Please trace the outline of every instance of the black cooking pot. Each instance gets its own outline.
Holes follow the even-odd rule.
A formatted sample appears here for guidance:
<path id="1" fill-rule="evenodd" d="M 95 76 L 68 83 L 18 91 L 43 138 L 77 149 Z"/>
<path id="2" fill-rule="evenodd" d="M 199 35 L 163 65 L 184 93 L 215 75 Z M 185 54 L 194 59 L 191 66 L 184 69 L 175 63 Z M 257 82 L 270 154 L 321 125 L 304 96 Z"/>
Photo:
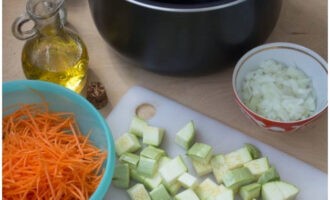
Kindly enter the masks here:
<path id="1" fill-rule="evenodd" d="M 107 42 L 120 53 L 134 61 L 139 65 L 146 69 L 160 73 L 173 74 L 184 74 L 205 72 L 222 68 L 236 59 L 249 49 L 263 42 L 269 36 L 277 21 L 283 0 L 88 0 L 94 21 L 100 33 Z"/>

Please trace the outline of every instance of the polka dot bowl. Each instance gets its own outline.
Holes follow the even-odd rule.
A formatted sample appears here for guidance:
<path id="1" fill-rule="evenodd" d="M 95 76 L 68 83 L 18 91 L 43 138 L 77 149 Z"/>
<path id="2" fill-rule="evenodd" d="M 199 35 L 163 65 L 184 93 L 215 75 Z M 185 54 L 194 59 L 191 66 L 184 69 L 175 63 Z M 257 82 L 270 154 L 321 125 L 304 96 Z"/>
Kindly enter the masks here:
<path id="1" fill-rule="evenodd" d="M 328 75 L 327 64 L 323 58 L 313 51 L 305 47 L 296 44 L 288 43 L 270 43 L 268 44 L 262 45 L 255 48 L 246 53 L 238 62 L 235 67 L 232 80 L 235 100 L 244 114 L 259 126 L 268 130 L 289 133 L 287 132 L 292 132 L 306 125 L 320 116 L 327 108 L 328 101 L 327 86 L 327 79 Z M 309 117 L 301 120 L 293 121 L 276 121 L 265 117 L 253 111 L 244 104 L 242 98 L 242 89 L 245 78 L 248 73 L 255 70 L 259 67 L 260 63 L 266 60 L 270 60 L 271 59 L 289 66 L 296 66 L 306 74 L 310 78 L 315 91 L 316 99 L 316 109 Z"/>

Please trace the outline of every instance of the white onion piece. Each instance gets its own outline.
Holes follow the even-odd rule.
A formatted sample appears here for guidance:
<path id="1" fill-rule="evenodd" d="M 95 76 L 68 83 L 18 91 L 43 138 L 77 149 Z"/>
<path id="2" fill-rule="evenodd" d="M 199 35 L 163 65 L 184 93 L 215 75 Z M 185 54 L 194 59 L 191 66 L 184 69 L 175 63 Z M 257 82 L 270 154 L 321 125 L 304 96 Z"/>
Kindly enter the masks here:
<path id="1" fill-rule="evenodd" d="M 242 89 L 242 97 L 245 105 L 255 112 L 269 119 L 288 122 L 289 121 L 295 121 L 304 119 L 312 115 L 316 108 L 316 101 L 314 89 L 313 89 L 311 80 L 299 69 L 295 67 L 287 66 L 273 60 L 267 60 L 262 62 L 257 70 L 248 73 L 245 78 Z"/>

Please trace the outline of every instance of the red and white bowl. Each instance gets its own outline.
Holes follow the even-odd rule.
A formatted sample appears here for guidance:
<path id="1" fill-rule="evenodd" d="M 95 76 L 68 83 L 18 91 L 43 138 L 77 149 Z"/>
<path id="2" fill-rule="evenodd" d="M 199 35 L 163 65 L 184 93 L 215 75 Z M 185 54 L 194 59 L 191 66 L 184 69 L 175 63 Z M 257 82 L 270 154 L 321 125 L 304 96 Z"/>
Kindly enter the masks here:
<path id="1" fill-rule="evenodd" d="M 287 132 L 291 132 L 299 128 L 304 126 L 321 115 L 321 113 L 327 109 L 328 99 L 327 87 L 328 85 L 328 76 L 327 63 L 323 58 L 313 51 L 305 47 L 296 44 L 288 43 L 271 43 L 256 47 L 245 54 L 238 62 L 235 67 L 233 75 L 232 82 L 235 98 L 235 100 L 244 114 L 258 125 L 272 131 Z M 262 61 L 272 59 L 285 64 L 288 66 L 296 66 L 306 74 L 311 79 L 316 95 L 316 110 L 311 116 L 303 120 L 286 122 L 270 120 L 256 113 L 247 107 L 242 101 L 241 88 L 246 75 L 251 71 L 253 71 L 257 69 Z"/>

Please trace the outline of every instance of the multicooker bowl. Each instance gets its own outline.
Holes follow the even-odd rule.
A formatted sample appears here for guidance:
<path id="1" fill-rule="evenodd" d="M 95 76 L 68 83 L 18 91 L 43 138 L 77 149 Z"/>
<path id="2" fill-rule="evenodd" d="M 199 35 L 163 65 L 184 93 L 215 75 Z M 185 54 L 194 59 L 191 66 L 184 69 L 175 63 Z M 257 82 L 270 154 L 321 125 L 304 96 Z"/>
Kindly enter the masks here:
<path id="1" fill-rule="evenodd" d="M 175 75 L 193 74 L 218 70 L 233 62 L 248 50 L 261 43 L 270 35 L 278 18 L 283 0 L 167 0 L 89 0 L 90 9 L 96 26 L 103 37 L 114 49 L 140 66 L 151 71 Z"/>

